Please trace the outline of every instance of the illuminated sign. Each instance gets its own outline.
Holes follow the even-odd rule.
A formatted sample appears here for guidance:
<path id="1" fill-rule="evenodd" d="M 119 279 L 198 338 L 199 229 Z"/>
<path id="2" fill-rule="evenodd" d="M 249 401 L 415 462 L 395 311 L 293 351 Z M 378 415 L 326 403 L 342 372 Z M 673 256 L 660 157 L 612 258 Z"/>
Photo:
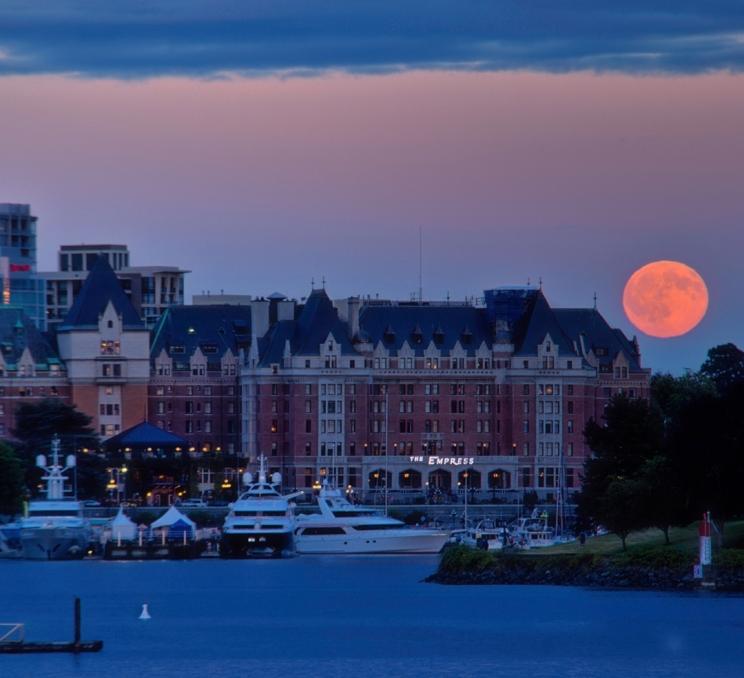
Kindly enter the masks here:
<path id="1" fill-rule="evenodd" d="M 410 456 L 408 460 L 412 463 L 424 463 L 428 465 L 461 466 L 460 465 L 468 466 L 475 463 L 475 457 L 451 457 L 429 456 Z"/>

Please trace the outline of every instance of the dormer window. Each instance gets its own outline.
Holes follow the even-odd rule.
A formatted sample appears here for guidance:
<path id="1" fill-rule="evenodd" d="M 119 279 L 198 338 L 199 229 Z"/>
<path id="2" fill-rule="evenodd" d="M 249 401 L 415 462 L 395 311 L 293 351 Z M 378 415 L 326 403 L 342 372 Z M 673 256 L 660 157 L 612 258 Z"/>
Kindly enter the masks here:
<path id="1" fill-rule="evenodd" d="M 470 329 L 466 326 L 463 330 L 461 334 L 461 338 L 463 343 L 468 344 L 471 342 L 473 335 Z"/>
<path id="2" fill-rule="evenodd" d="M 107 328 L 112 329 L 114 325 L 112 320 L 108 320 L 107 323 Z"/>
<path id="3" fill-rule="evenodd" d="M 412 331 L 411 336 L 414 343 L 419 344 L 423 341 L 423 334 L 422 330 L 418 324 L 417 324 Z"/>
<path id="4" fill-rule="evenodd" d="M 440 344 L 444 341 L 444 332 L 440 325 L 435 330 L 433 334 L 433 339 L 435 343 Z"/>
<path id="5" fill-rule="evenodd" d="M 545 347 L 545 352 L 551 352 L 551 346 L 550 342 L 546 342 Z"/>
<path id="6" fill-rule="evenodd" d="M 388 343 L 395 341 L 395 332 L 392 327 L 388 325 L 383 334 L 383 340 Z"/>
<path id="7" fill-rule="evenodd" d="M 329 341 L 327 350 L 330 352 L 331 352 L 334 350 L 334 346 L 333 342 L 330 342 Z"/>

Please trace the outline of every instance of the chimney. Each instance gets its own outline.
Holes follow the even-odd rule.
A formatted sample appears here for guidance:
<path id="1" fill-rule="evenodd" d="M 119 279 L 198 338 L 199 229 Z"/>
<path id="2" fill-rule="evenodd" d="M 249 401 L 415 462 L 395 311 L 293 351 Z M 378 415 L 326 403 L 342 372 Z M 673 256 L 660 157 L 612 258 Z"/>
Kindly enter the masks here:
<path id="1" fill-rule="evenodd" d="M 290 320 L 294 320 L 295 308 L 295 301 L 293 300 L 285 299 L 278 302 L 277 309 L 277 321 Z"/>
<path id="2" fill-rule="evenodd" d="M 251 307 L 251 321 L 253 333 L 259 338 L 265 335 L 269 328 L 269 301 L 261 299 L 254 299 L 249 302 Z"/>
<path id="3" fill-rule="evenodd" d="M 350 297 L 346 299 L 337 300 L 333 302 L 337 310 L 340 319 L 344 321 L 347 325 L 348 336 L 352 340 L 359 332 L 359 319 L 361 302 L 359 297 Z"/>

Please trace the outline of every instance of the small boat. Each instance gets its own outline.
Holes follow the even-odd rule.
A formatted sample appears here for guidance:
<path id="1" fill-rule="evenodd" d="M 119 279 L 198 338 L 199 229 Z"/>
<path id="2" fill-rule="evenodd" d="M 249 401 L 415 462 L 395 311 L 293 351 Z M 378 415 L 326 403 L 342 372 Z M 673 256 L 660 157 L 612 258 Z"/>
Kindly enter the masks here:
<path id="1" fill-rule="evenodd" d="M 252 474 L 248 473 L 244 474 L 244 482 L 248 487 L 233 504 L 229 504 L 229 512 L 224 522 L 220 544 L 220 556 L 225 557 L 244 557 L 252 555 L 266 555 L 279 556 L 292 548 L 292 540 L 294 525 L 294 503 L 290 501 L 304 493 L 298 492 L 283 496 L 277 488 L 281 482 L 281 474 L 275 473 L 268 480 L 266 469 L 266 458 L 262 455 L 259 459 L 259 471 L 257 481 L 253 482 Z"/>
<path id="2" fill-rule="evenodd" d="M 65 495 L 66 473 L 76 467 L 76 459 L 74 455 L 66 456 L 64 468 L 60 463 L 60 441 L 56 435 L 52 442 L 52 453 L 51 464 L 47 465 L 47 458 L 43 455 L 37 455 L 36 465 L 47 473 L 42 478 L 46 483 L 46 499 L 30 502 L 27 516 L 18 521 L 21 555 L 24 559 L 43 560 L 62 560 L 83 558 L 91 541 L 92 536 L 90 523 L 84 518 L 83 503 Z"/>
<path id="3" fill-rule="evenodd" d="M 399 520 L 380 514 L 374 509 L 356 506 L 350 503 L 340 490 L 326 486 L 321 488 L 318 498 L 319 514 L 302 515 L 297 517 L 294 537 L 296 552 L 304 554 L 416 554 L 439 553 L 449 538 L 449 534 L 444 531 L 428 528 L 411 527 Z"/>
<path id="4" fill-rule="evenodd" d="M 483 519 L 474 526 L 470 527 L 463 532 L 460 538 L 460 543 L 475 548 L 491 551 L 503 549 L 513 545 L 513 539 L 507 527 L 499 525 L 494 521 L 490 519 Z"/>
<path id="5" fill-rule="evenodd" d="M 526 549 L 551 546 L 562 541 L 556 537 L 555 529 L 548 525 L 548 516 L 546 512 L 539 516 L 535 510 L 530 518 L 519 518 L 510 530 L 514 540 L 514 544 L 517 548 Z"/>

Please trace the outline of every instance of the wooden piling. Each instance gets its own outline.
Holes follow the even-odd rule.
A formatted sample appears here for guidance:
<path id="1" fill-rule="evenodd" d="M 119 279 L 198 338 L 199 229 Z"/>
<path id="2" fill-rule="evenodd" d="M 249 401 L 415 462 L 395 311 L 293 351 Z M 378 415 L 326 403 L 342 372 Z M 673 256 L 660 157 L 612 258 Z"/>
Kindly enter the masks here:
<path id="1" fill-rule="evenodd" d="M 85 642 L 81 642 L 81 602 L 78 596 L 74 598 L 74 637 L 73 642 L 26 642 L 22 640 L 0 642 L 0 653 L 41 653 L 64 652 L 76 653 L 87 652 L 99 652 L 103 646 L 103 642 L 99 640 Z"/>

